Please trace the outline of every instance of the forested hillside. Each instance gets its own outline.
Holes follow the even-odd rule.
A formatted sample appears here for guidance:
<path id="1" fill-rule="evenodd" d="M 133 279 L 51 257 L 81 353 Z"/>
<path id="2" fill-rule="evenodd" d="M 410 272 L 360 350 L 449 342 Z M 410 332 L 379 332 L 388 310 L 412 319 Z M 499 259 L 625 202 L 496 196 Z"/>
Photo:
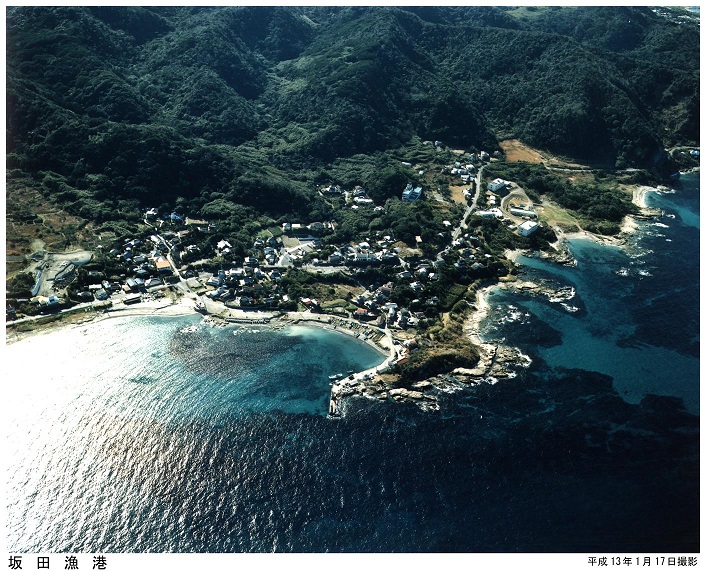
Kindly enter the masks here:
<path id="1" fill-rule="evenodd" d="M 179 199 L 198 209 L 222 200 L 273 216 L 289 212 L 304 214 L 325 206 L 311 190 L 311 182 L 324 183 L 335 160 L 356 155 L 372 156 L 407 145 L 415 136 L 472 149 L 497 149 L 497 139 L 512 137 L 554 153 L 626 167 L 662 169 L 667 145 L 699 143 L 699 23 L 685 12 L 636 8 L 344 7 L 272 8 L 268 7 L 164 8 L 112 7 L 13 7 L 7 9 L 7 165 L 10 178 L 22 179 L 81 217 L 99 222 L 108 220 L 123 206 L 176 204 Z"/>

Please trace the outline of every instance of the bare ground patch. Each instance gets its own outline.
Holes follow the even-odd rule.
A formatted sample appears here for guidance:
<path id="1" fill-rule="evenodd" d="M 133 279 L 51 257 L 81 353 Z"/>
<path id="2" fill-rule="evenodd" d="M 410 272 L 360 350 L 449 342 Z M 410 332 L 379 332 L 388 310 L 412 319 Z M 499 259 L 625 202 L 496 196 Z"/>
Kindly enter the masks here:
<path id="1" fill-rule="evenodd" d="M 62 251 L 76 249 L 80 247 L 91 246 L 94 239 L 93 225 L 85 220 L 68 213 L 50 202 L 37 190 L 18 182 L 10 182 L 6 188 L 6 256 L 10 257 L 6 269 L 8 278 L 21 269 L 20 256 L 28 256 L 37 251 L 45 249 Z"/>
<path id="2" fill-rule="evenodd" d="M 580 231 L 581 227 L 577 219 L 568 211 L 549 201 L 544 197 L 542 202 L 535 205 L 535 209 L 541 221 L 546 223 L 552 227 L 558 227 L 564 232 L 568 233 Z"/>
<path id="3" fill-rule="evenodd" d="M 591 161 L 564 156 L 556 155 L 544 150 L 538 150 L 524 143 L 517 139 L 507 139 L 499 143 L 505 153 L 507 162 L 524 162 L 536 164 L 543 164 L 548 168 L 565 170 L 570 172 L 574 171 L 578 173 L 582 171 L 598 169 L 611 169 L 615 166 L 612 163 L 603 161 Z"/>
<path id="4" fill-rule="evenodd" d="M 460 204 L 465 206 L 468 203 L 463 193 L 465 189 L 466 190 L 470 188 L 466 183 L 462 185 L 458 185 L 448 186 L 451 193 L 451 198 L 455 203 Z"/>
<path id="5" fill-rule="evenodd" d="M 499 143 L 505 154 L 507 162 L 526 162 L 536 164 L 540 164 L 544 161 L 542 154 L 538 151 L 528 146 L 516 139 L 509 139 Z"/>

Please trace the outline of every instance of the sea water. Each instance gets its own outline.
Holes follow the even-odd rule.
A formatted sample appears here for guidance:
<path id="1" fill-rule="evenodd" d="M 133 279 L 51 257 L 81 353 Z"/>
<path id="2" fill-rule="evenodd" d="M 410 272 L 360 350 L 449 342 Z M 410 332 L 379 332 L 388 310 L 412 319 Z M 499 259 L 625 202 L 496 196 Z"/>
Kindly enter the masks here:
<path id="1" fill-rule="evenodd" d="M 384 357 L 356 339 L 322 329 L 296 328 L 279 332 L 257 327 L 207 328 L 198 317 L 113 319 L 89 326 L 39 336 L 8 346 L 5 411 L 7 542 L 10 552 L 506 552 L 510 551 L 647 552 L 691 552 L 699 549 L 698 286 L 698 178 L 685 176 L 674 194 L 650 194 L 651 205 L 666 210 L 663 220 L 643 223 L 626 252 L 581 241 L 571 244 L 579 265 L 574 269 L 524 259 L 523 278 L 547 280 L 571 293 L 554 302 L 495 291 L 483 335 L 520 346 L 534 362 L 516 377 L 440 395 L 439 411 L 423 411 L 412 405 L 356 397 L 345 399 L 342 418 L 326 418 L 330 374 L 377 365 Z"/>
<path id="2" fill-rule="evenodd" d="M 522 279 L 550 282 L 571 293 L 568 299 L 520 295 L 497 289 L 490 294 L 490 301 L 494 309 L 484 328 L 484 335 L 489 339 L 503 338 L 510 344 L 526 348 L 552 368 L 574 368 L 603 373 L 612 377 L 615 389 L 628 402 L 637 403 L 647 394 L 676 396 L 681 399 L 687 410 L 697 413 L 699 409 L 699 190 L 696 175 L 686 176 L 676 191 L 665 193 L 652 192 L 647 195 L 650 206 L 664 211 L 665 216 L 657 220 L 640 223 L 640 228 L 624 248 L 601 245 L 589 239 L 574 239 L 568 244 L 577 261 L 576 267 L 563 267 L 538 258 L 520 257 Z M 508 320 L 509 315 L 523 316 L 518 323 Z"/>

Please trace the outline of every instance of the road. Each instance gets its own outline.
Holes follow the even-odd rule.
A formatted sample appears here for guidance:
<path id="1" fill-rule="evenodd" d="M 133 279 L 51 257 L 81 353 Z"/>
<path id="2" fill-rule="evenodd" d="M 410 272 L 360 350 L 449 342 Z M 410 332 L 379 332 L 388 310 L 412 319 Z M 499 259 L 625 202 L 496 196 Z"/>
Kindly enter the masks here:
<path id="1" fill-rule="evenodd" d="M 176 285 L 177 289 L 181 290 L 186 295 L 195 300 L 199 299 L 199 296 L 191 290 L 187 283 L 187 280 L 180 273 L 175 263 L 171 254 L 172 248 L 161 235 L 156 232 L 154 233 L 157 237 L 167 249 L 167 252 L 165 257 L 169 263 L 174 274 L 178 277 L 179 281 Z"/>
<path id="2" fill-rule="evenodd" d="M 511 200 L 516 199 L 522 200 L 525 204 L 525 210 L 533 210 L 534 206 L 532 201 L 525 192 L 523 189 L 519 189 L 511 192 L 503 198 L 502 198 L 500 207 L 502 212 L 507 214 L 509 217 L 513 217 L 509 213 L 509 208 L 508 204 Z"/>
<path id="3" fill-rule="evenodd" d="M 466 207 L 463 217 L 459 225 L 452 233 L 453 240 L 458 239 L 463 231 L 467 228 L 467 221 L 469 216 L 476 210 L 478 201 L 482 191 L 482 172 L 487 165 L 482 165 L 478 170 L 475 179 L 475 191 L 473 199 L 470 205 Z"/>

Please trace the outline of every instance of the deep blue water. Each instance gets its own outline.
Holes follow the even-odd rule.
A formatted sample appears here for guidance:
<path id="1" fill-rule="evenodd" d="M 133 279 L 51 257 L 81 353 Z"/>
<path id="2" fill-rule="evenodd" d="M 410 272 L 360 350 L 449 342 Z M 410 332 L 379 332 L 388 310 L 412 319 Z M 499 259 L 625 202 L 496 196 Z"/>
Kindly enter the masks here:
<path id="1" fill-rule="evenodd" d="M 675 194 L 650 196 L 653 202 L 675 217 L 662 220 L 668 228 L 648 224 L 635 238 L 631 255 L 581 242 L 572 245 L 580 264 L 577 269 L 550 267 L 528 258 L 523 274 L 572 286 L 577 294 L 566 305 L 495 292 L 485 334 L 519 345 L 534 359 L 529 371 L 515 378 L 441 395 L 440 411 L 421 411 L 412 406 L 349 398 L 342 419 L 325 418 L 329 374 L 368 367 L 383 358 L 343 335 L 306 328 L 277 332 L 184 327 L 199 323 L 198 317 L 110 320 L 89 327 L 45 335 L 9 346 L 6 355 L 14 373 L 6 406 L 8 548 L 13 552 L 270 552 L 448 552 L 685 552 L 699 549 L 698 284 L 698 180 L 685 179 Z"/>

